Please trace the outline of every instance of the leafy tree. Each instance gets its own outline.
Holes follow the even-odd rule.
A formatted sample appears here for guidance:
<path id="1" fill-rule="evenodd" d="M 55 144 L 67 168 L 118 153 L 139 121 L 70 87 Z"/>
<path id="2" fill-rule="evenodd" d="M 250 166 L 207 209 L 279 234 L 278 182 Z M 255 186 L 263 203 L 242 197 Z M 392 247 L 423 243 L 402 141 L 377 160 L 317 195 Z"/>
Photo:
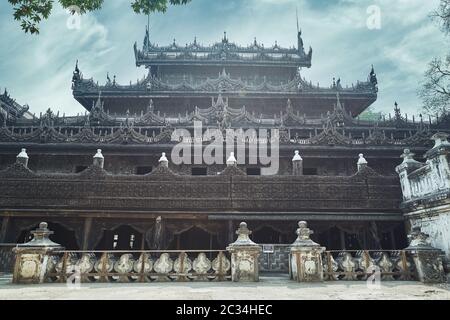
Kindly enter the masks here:
<path id="1" fill-rule="evenodd" d="M 383 118 L 384 114 L 381 112 L 376 112 L 373 107 L 369 107 L 363 112 L 359 115 L 359 119 L 362 120 L 372 121 L 376 122 L 381 120 Z"/>
<path id="2" fill-rule="evenodd" d="M 432 13 L 432 18 L 438 21 L 442 29 L 447 35 L 450 34 L 450 0 L 441 0 L 439 7 L 436 11 Z"/>
<path id="3" fill-rule="evenodd" d="M 39 33 L 39 24 L 44 20 L 48 19 L 53 9 L 54 2 L 58 2 L 64 9 L 72 10 L 72 14 L 75 14 L 76 10 L 73 10 L 74 6 L 80 8 L 78 13 L 83 14 L 101 9 L 105 0 L 23 0 L 7 0 L 13 6 L 14 12 L 14 19 L 20 21 L 21 27 L 26 33 L 37 34 Z M 192 0 L 131 0 L 131 7 L 134 12 L 138 14 L 145 14 L 147 15 L 154 12 L 166 12 L 169 5 L 184 5 Z"/>
<path id="4" fill-rule="evenodd" d="M 436 58 L 432 60 L 425 74 L 425 80 L 419 94 L 423 101 L 425 111 L 430 114 L 441 113 L 446 113 L 450 111 L 450 53 L 444 58 Z M 431 16 L 437 21 L 446 35 L 450 37 L 450 0 L 441 0 L 439 7 Z"/>

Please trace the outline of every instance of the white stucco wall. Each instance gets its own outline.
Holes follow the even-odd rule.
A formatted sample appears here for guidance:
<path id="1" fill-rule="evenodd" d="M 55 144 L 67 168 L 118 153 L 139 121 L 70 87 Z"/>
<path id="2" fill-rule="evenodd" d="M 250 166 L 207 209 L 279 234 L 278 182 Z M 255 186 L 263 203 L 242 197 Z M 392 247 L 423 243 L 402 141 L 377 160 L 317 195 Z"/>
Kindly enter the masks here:
<path id="1" fill-rule="evenodd" d="M 423 232 L 430 235 L 429 241 L 433 246 L 442 250 L 446 253 L 447 258 L 450 262 L 450 207 L 448 211 L 441 213 L 437 216 L 415 219 L 414 217 L 411 221 L 413 225 L 421 226 L 422 233 Z"/>

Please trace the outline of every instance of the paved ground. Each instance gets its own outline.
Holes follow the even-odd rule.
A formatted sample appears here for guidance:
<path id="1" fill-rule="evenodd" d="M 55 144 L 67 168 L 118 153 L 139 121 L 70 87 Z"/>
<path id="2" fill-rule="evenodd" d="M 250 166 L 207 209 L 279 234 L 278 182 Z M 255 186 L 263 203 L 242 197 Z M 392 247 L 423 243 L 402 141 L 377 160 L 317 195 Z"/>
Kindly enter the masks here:
<path id="1" fill-rule="evenodd" d="M 424 285 L 417 282 L 383 282 L 380 289 L 368 289 L 365 282 L 329 282 L 317 284 L 298 284 L 281 277 L 262 277 L 261 282 L 248 284 L 225 282 L 160 283 L 138 284 L 82 284 L 80 289 L 71 289 L 63 284 L 51 284 L 24 286 L 10 284 L 10 275 L 0 275 L 0 300 L 13 299 L 28 299 L 63 300 L 81 299 L 86 300 L 114 300 L 118 299 L 141 300 L 223 300 L 283 300 L 287 299 L 292 300 L 354 300 L 369 299 L 373 300 L 416 299 L 450 300 L 450 285 Z"/>

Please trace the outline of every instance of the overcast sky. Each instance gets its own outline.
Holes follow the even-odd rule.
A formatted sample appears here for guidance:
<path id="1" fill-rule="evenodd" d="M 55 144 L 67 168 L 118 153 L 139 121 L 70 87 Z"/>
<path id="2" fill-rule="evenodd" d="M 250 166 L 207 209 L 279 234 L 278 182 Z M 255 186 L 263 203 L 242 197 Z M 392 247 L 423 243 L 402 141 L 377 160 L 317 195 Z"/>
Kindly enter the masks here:
<path id="1" fill-rule="evenodd" d="M 428 16 L 437 7 L 440 0 L 194 0 L 188 6 L 172 7 L 164 14 L 156 14 L 151 17 L 151 42 L 163 45 L 171 44 L 174 38 L 181 44 L 192 42 L 195 35 L 201 44 L 209 44 L 220 41 L 225 30 L 230 40 L 242 45 L 250 44 L 255 37 L 267 46 L 272 45 L 277 41 L 282 46 L 296 45 L 296 7 L 298 7 L 301 28 L 306 49 L 311 45 L 314 51 L 312 68 L 301 72 L 307 79 L 322 86 L 330 86 L 333 77 L 340 77 L 343 85 L 350 85 L 358 80 L 366 81 L 372 63 L 378 76 L 380 92 L 378 101 L 373 105 L 377 111 L 392 112 L 394 101 L 398 101 L 403 112 L 421 113 L 421 103 L 416 93 L 431 58 L 444 55 L 448 42 L 435 24 Z M 85 111 L 73 98 L 71 92 L 71 78 L 77 58 L 85 78 L 93 77 L 102 84 L 106 81 L 106 74 L 117 75 L 117 82 L 125 84 L 145 76 L 145 68 L 136 68 L 132 46 L 136 40 L 142 46 L 147 17 L 134 14 L 130 7 L 130 0 L 106 0 L 103 10 L 82 16 L 80 30 L 67 29 L 68 14 L 57 6 L 49 20 L 41 23 L 41 33 L 37 36 L 23 33 L 18 22 L 13 20 L 11 6 L 4 0 L 0 2 L 0 28 L 2 36 L 0 51 L 0 88 L 7 87 L 12 96 L 21 104 L 29 104 L 32 112 L 44 112 L 48 107 L 69 114 L 74 114 Z M 381 30 L 370 30 L 367 26 L 367 8 L 371 5 L 377 5 L 381 10 Z"/>

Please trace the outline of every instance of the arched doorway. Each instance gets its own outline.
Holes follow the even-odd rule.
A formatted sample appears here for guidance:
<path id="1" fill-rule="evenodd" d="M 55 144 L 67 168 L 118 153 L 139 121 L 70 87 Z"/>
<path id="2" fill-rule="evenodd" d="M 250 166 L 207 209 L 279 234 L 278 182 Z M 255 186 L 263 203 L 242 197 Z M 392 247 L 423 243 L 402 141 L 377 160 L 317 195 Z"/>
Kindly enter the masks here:
<path id="1" fill-rule="evenodd" d="M 194 226 L 189 229 L 175 234 L 169 246 L 169 250 L 219 250 L 221 249 L 219 244 L 217 235 L 206 231 L 204 229 Z"/>
<path id="2" fill-rule="evenodd" d="M 80 249 L 76 239 L 75 232 L 58 223 L 48 222 L 48 228 L 54 232 L 49 238 L 54 242 L 59 244 L 68 250 L 78 250 Z M 25 243 L 33 239 L 32 231 L 36 230 L 40 226 L 37 223 L 34 227 L 21 231 L 17 239 L 17 243 Z"/>
<path id="3" fill-rule="evenodd" d="M 144 240 L 142 233 L 127 225 L 123 225 L 113 230 L 105 230 L 102 238 L 95 249 L 99 250 L 141 250 L 145 249 L 145 245 Z"/>
<path id="4" fill-rule="evenodd" d="M 273 228 L 269 226 L 263 226 L 259 228 L 256 228 L 253 232 L 251 236 L 252 241 L 259 244 L 292 244 L 295 240 L 295 234 L 287 234 Z"/>

